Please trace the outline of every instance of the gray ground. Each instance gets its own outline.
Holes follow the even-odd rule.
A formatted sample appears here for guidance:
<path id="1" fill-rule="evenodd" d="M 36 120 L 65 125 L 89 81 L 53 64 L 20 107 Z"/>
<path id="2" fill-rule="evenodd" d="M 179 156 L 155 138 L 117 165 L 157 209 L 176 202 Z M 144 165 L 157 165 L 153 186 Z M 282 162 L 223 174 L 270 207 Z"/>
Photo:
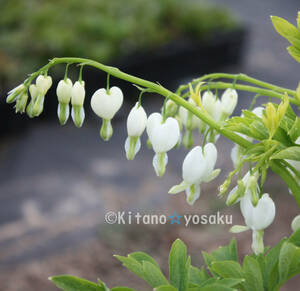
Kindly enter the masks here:
<path id="1" fill-rule="evenodd" d="M 207 185 L 203 192 L 203 202 L 198 202 L 193 209 L 182 206 L 184 197 L 170 197 L 167 193 L 169 187 L 180 181 L 181 162 L 184 156 L 184 150 L 170 153 L 170 160 L 166 176 L 160 180 L 155 177 L 152 167 L 152 152 L 145 148 L 132 163 L 125 159 L 123 144 L 126 136 L 124 118 L 127 109 L 126 107 L 114 124 L 115 134 L 108 144 L 100 140 L 98 133 L 99 122 L 96 118 L 88 120 L 82 129 L 77 130 L 71 123 L 63 129 L 53 122 L 34 126 L 22 136 L 6 141 L 1 148 L 0 181 L 0 273 L 7 274 L 16 268 L 22 268 L 23 264 L 43 260 L 49 256 L 63 253 L 65 249 L 73 247 L 77 248 L 96 237 L 100 229 L 100 235 L 107 227 L 104 222 L 104 214 L 109 210 L 156 211 L 170 215 L 174 210 L 192 212 L 207 211 L 206 206 L 216 210 L 218 206 L 223 207 L 223 201 L 209 199 L 209 195 L 214 198 L 217 191 L 217 185 Z M 285 1 L 273 0 L 238 1 L 234 0 L 216 1 L 231 6 L 250 27 L 250 37 L 247 45 L 244 63 L 239 67 L 223 69 L 227 71 L 242 72 L 286 87 L 295 88 L 299 80 L 299 65 L 284 51 L 287 44 L 274 30 L 268 15 L 279 15 L 294 22 L 299 6 L 296 0 Z M 288 220 L 297 214 L 297 209 L 290 196 L 286 198 L 284 204 L 277 220 L 283 232 L 289 234 Z M 229 159 L 230 143 L 222 139 L 219 143 L 220 158 L 218 164 L 223 169 L 230 169 L 231 164 Z M 194 240 L 190 239 L 191 246 L 198 240 L 202 248 L 209 248 L 215 245 L 208 239 L 201 240 L 196 234 Z M 269 190 L 287 193 L 281 183 L 274 180 L 268 183 Z M 250 95 L 242 94 L 238 111 L 250 102 Z M 148 113 L 158 107 L 158 100 L 147 104 Z M 278 237 L 270 234 L 269 242 L 275 241 Z M 237 212 L 233 220 L 242 223 Z M 5 290 L 20 290 L 8 285 Z M 185 237 L 184 230 L 178 233 Z M 216 235 L 215 229 L 208 232 Z M 86 276 L 83 271 L 77 275 Z M 122 243 L 113 246 L 117 249 Z M 231 236 L 223 234 L 223 238 Z M 217 183 L 222 181 L 221 177 Z"/>

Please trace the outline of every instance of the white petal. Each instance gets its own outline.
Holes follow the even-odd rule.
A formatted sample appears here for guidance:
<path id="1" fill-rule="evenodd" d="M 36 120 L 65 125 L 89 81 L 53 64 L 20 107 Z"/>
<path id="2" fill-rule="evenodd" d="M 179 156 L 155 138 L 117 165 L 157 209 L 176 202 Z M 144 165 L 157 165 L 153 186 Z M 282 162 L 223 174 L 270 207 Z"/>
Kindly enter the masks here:
<path id="1" fill-rule="evenodd" d="M 141 143 L 140 138 L 138 138 L 135 145 L 134 151 L 134 155 L 131 159 L 135 158 L 134 157 L 139 151 L 141 147 Z M 125 142 L 125 150 L 127 158 L 129 159 L 128 152 L 129 154 L 130 146 L 130 138 L 132 137 L 127 137 L 127 138 Z"/>
<path id="2" fill-rule="evenodd" d="M 147 134 L 150 140 L 150 136 L 152 133 L 153 129 L 156 125 L 161 123 L 162 121 L 162 117 L 160 113 L 154 112 L 156 113 L 152 113 L 148 118 L 146 128 Z"/>
<path id="3" fill-rule="evenodd" d="M 186 156 L 183 162 L 182 168 L 182 172 L 183 180 L 191 184 L 194 184 L 201 180 L 205 173 L 207 166 L 207 164 L 205 160 L 202 152 L 202 148 L 200 146 L 196 146 L 191 150 L 189 152 Z"/>
<path id="4" fill-rule="evenodd" d="M 70 102 L 71 96 L 72 86 L 72 82 L 70 79 L 66 79 L 66 82 L 65 80 L 61 80 L 58 84 L 56 91 L 57 97 L 58 97 L 58 101 L 62 103 L 66 103 L 66 104 Z"/>
<path id="5" fill-rule="evenodd" d="M 263 107 L 257 107 L 253 109 L 252 112 L 259 117 L 262 118 L 264 109 Z"/>
<path id="6" fill-rule="evenodd" d="M 227 88 L 222 95 L 221 99 L 221 103 L 223 112 L 227 114 L 227 115 L 231 115 L 233 112 L 237 104 L 238 98 L 238 96 L 237 91 L 231 88 Z"/>
<path id="7" fill-rule="evenodd" d="M 138 107 L 138 103 L 136 103 L 136 104 L 131 110 L 128 116 L 127 121 L 127 131 L 129 136 L 141 136 L 145 129 L 147 124 L 147 116 L 145 111 L 142 106 Z"/>
<path id="8" fill-rule="evenodd" d="M 72 105 L 74 105 L 83 106 L 85 97 L 85 93 L 84 82 L 82 81 L 83 82 L 76 81 L 72 88 L 71 93 L 71 97 Z"/>
<path id="9" fill-rule="evenodd" d="M 186 190 L 186 193 L 187 199 L 186 199 L 189 205 L 193 205 L 196 200 L 200 197 L 201 187 L 200 189 L 200 184 L 192 184 L 194 185 L 190 185 Z"/>
<path id="10" fill-rule="evenodd" d="M 123 94 L 120 88 L 116 87 L 111 87 L 108 95 L 106 89 L 102 88 L 97 90 L 93 95 L 91 99 L 91 106 L 93 111 L 100 117 L 107 120 L 111 120 L 120 108 L 122 106 L 123 100 Z"/>
<path id="11" fill-rule="evenodd" d="M 176 119 L 171 117 L 170 117 L 164 122 L 166 123 L 155 123 L 150 131 L 150 133 L 149 137 L 152 144 L 153 150 L 157 153 L 166 152 L 173 148 L 177 143 L 179 140 L 180 136 L 180 132 L 179 125 Z"/>
<path id="12" fill-rule="evenodd" d="M 155 154 L 153 158 L 153 162 L 152 163 L 155 170 L 156 175 L 158 176 L 162 176 L 164 174 L 164 170 L 168 162 L 168 155 L 165 153 L 159 153 L 159 154 Z M 163 160 L 161 165 L 159 162 L 159 155 L 162 155 L 160 154 L 165 154 L 164 155 Z"/>

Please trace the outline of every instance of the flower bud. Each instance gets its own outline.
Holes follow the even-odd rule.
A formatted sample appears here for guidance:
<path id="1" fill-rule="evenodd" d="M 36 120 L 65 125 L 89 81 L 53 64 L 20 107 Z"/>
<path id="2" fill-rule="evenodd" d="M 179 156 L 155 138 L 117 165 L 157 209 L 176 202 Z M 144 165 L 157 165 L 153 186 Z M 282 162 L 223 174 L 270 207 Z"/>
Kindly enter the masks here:
<path id="1" fill-rule="evenodd" d="M 80 106 L 82 107 L 84 103 L 85 97 L 85 85 L 84 81 L 76 81 L 73 86 L 71 90 L 71 98 L 72 106 Z"/>
<path id="2" fill-rule="evenodd" d="M 35 84 L 31 84 L 29 87 L 29 91 L 30 93 L 31 99 L 26 109 L 26 112 L 29 117 L 32 118 L 34 117 L 33 112 L 33 107 L 36 100 L 39 95 L 39 92 Z"/>
<path id="3" fill-rule="evenodd" d="M 72 87 L 72 81 L 69 79 L 65 79 L 67 80 L 61 80 L 58 84 L 56 91 L 57 96 L 59 103 L 69 104 L 71 99 Z"/>
<path id="4" fill-rule="evenodd" d="M 25 91 L 24 93 L 20 95 L 18 99 L 16 101 L 16 113 L 21 112 L 19 113 L 24 113 L 26 109 L 28 99 L 28 95 Z"/>
<path id="5" fill-rule="evenodd" d="M 166 103 L 166 116 L 169 117 L 174 117 L 176 114 L 178 110 L 178 106 L 174 101 L 169 99 Z"/>
<path id="6" fill-rule="evenodd" d="M 50 76 L 40 75 L 39 75 L 36 80 L 36 86 L 38 90 L 40 95 L 45 96 L 47 92 L 50 88 L 52 85 L 52 78 Z"/>
<path id="7" fill-rule="evenodd" d="M 127 121 L 127 128 L 128 136 L 138 137 L 141 136 L 145 129 L 147 124 L 147 116 L 145 111 L 142 106 L 138 106 L 137 102 L 134 107 L 131 110 L 128 116 Z"/>
<path id="8" fill-rule="evenodd" d="M 221 117 L 222 111 L 222 105 L 219 99 L 210 91 L 205 91 L 202 97 L 202 104 L 205 110 L 212 116 L 214 120 L 219 121 Z"/>
<path id="9" fill-rule="evenodd" d="M 123 101 L 123 94 L 120 88 L 116 87 L 112 87 L 109 91 L 108 93 L 107 90 L 103 88 L 97 90 L 93 95 L 91 99 L 91 106 L 93 111 L 100 117 L 107 120 L 111 120 L 122 105 Z"/>
<path id="10" fill-rule="evenodd" d="M 300 229 L 300 215 L 296 216 L 293 220 L 291 224 L 291 227 L 294 232 Z"/>
<path id="11" fill-rule="evenodd" d="M 26 88 L 24 84 L 23 83 L 19 85 L 10 91 L 9 90 L 8 95 L 6 101 L 8 103 L 12 103 L 16 101 L 22 94 L 26 92 Z"/>
<path id="12" fill-rule="evenodd" d="M 260 106 L 255 108 L 252 110 L 252 114 L 253 113 L 260 118 L 262 118 L 264 109 L 264 108 Z"/>
<path id="13" fill-rule="evenodd" d="M 229 194 L 227 198 L 226 203 L 229 207 L 230 206 L 234 204 L 240 200 L 240 198 L 244 196 L 246 189 L 246 188 L 242 180 L 239 180 L 238 182 L 238 186 L 234 187 L 230 193 Z"/>
<path id="14" fill-rule="evenodd" d="M 233 112 L 237 104 L 238 99 L 238 95 L 236 90 L 235 89 L 227 88 L 222 95 L 221 99 L 222 111 L 228 116 L 230 116 Z"/>

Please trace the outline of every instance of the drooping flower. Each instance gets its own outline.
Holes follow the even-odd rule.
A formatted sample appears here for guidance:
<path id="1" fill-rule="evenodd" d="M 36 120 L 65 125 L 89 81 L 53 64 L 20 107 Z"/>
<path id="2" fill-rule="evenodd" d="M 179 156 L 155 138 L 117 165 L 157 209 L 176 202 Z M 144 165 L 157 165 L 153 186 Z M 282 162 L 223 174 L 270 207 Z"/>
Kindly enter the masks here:
<path id="1" fill-rule="evenodd" d="M 155 155 L 153 159 L 153 165 L 157 176 L 161 176 L 164 174 L 165 170 L 168 160 L 167 152 L 173 148 L 178 142 L 180 137 L 180 131 L 178 122 L 175 118 L 169 117 L 164 121 L 162 115 L 159 113 L 152 113 L 149 117 L 147 121 L 147 128 L 146 126 L 148 136 L 153 148 Z"/>
<path id="2" fill-rule="evenodd" d="M 74 124 L 79 128 L 81 127 L 83 123 L 85 118 L 85 114 L 83 106 L 84 105 L 85 95 L 85 82 L 83 81 L 76 81 L 73 86 L 71 90 L 71 98 L 72 110 L 71 114 Z"/>
<path id="3" fill-rule="evenodd" d="M 137 102 L 130 112 L 127 119 L 127 128 L 128 136 L 125 142 L 125 146 L 126 156 L 128 160 L 132 160 L 140 149 L 141 145 L 140 137 L 143 133 L 146 127 L 147 123 L 147 116 L 145 111 L 141 105 Z"/>
<path id="4" fill-rule="evenodd" d="M 32 115 L 35 117 L 39 116 L 43 111 L 44 107 L 44 102 L 45 96 L 49 89 L 51 88 L 52 84 L 52 78 L 49 76 L 43 75 L 39 75 L 36 80 L 36 91 L 37 96 L 34 101 L 32 109 Z"/>
<path id="5" fill-rule="evenodd" d="M 237 104 L 238 100 L 238 95 L 236 90 L 231 88 L 227 88 L 222 95 L 221 100 L 222 109 L 222 113 L 224 114 L 223 118 L 225 119 L 230 116 L 233 112 Z"/>
<path id="6" fill-rule="evenodd" d="M 8 103 L 12 103 L 16 101 L 20 96 L 26 92 L 26 88 L 24 84 L 23 83 L 19 85 L 10 91 L 9 90 L 8 95 L 6 101 Z"/>
<path id="7" fill-rule="evenodd" d="M 97 90 L 93 95 L 91 101 L 91 107 L 95 114 L 102 118 L 102 126 L 100 132 L 100 136 L 104 139 L 102 140 L 108 141 L 111 137 L 113 133 L 113 129 L 111 125 L 111 120 L 117 112 L 121 107 L 123 102 L 123 94 L 120 88 L 116 87 L 113 87 L 108 90 L 103 88 Z"/>
<path id="8" fill-rule="evenodd" d="M 203 93 L 202 100 L 202 104 L 204 108 L 212 117 L 215 121 L 219 121 L 221 117 L 222 111 L 222 105 L 220 100 L 210 91 L 206 91 Z"/>
<path id="9" fill-rule="evenodd" d="M 182 169 L 182 173 L 183 181 L 178 185 L 172 187 L 169 192 L 171 194 L 176 194 L 185 190 L 187 197 L 187 201 L 191 206 L 199 198 L 201 189 L 200 188 L 200 184 L 203 182 L 209 182 L 216 178 L 221 171 L 218 169 L 214 170 L 215 165 L 217 158 L 217 149 L 213 143 L 207 143 L 203 149 L 199 146 L 194 147 L 186 156 L 183 162 Z"/>
<path id="10" fill-rule="evenodd" d="M 72 89 L 73 85 L 71 80 L 67 78 L 66 80 L 61 80 L 58 84 L 56 91 L 57 96 L 58 100 L 58 105 L 57 114 L 61 125 L 63 125 L 67 122 L 70 113 L 69 104 L 71 100 Z"/>

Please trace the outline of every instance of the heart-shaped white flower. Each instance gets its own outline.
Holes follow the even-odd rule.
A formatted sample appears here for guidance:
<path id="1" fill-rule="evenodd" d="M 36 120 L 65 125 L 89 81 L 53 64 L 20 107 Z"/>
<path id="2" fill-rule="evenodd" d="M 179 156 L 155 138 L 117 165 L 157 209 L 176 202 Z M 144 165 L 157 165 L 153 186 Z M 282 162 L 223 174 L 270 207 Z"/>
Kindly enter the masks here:
<path id="1" fill-rule="evenodd" d="M 273 221 L 275 217 L 275 211 L 276 213 L 275 205 L 273 201 L 268 194 L 264 193 L 259 200 L 256 206 L 253 206 L 251 199 L 251 194 L 248 190 L 243 198 L 242 198 L 240 203 L 241 211 L 244 217 L 247 226 L 248 226 L 253 230 L 262 230 L 268 227 Z"/>
<path id="2" fill-rule="evenodd" d="M 170 117 L 166 119 L 164 123 L 162 123 L 163 117 L 158 113 L 154 113 L 149 116 L 147 123 L 147 132 L 152 145 L 153 149 L 156 153 L 161 153 L 166 152 L 172 149 L 176 145 L 179 140 L 180 136 L 180 131 L 178 121 L 174 118 Z"/>
<path id="3" fill-rule="evenodd" d="M 36 85 L 38 90 L 41 95 L 46 95 L 47 91 L 49 90 L 52 85 L 52 78 L 49 76 L 39 75 L 36 80 Z"/>
<path id="4" fill-rule="evenodd" d="M 106 120 L 111 120 L 120 108 L 122 106 L 123 100 L 123 94 L 120 88 L 116 87 L 113 87 L 109 89 L 109 94 L 108 94 L 106 89 L 102 88 L 97 90 L 93 95 L 91 99 L 91 106 L 93 111 L 100 117 Z"/>

